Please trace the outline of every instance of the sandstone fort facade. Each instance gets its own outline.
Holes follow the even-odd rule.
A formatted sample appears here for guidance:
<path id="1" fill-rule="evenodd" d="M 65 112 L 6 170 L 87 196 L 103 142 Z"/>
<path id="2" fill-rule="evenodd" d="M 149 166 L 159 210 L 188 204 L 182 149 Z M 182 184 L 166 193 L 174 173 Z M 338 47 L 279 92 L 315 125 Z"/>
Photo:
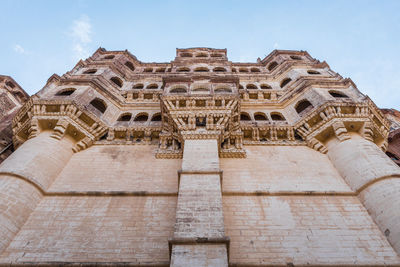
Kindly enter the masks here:
<path id="1" fill-rule="evenodd" d="M 75 264 L 80 265 L 229 266 L 400 266 L 400 169 L 386 154 L 390 125 L 381 110 L 348 79 L 331 70 L 328 64 L 312 58 L 307 52 L 277 50 L 254 63 L 236 63 L 228 60 L 226 49 L 197 48 L 177 49 L 175 59 L 167 63 L 144 63 L 127 51 L 110 51 L 100 48 L 90 57 L 62 76 L 52 75 L 43 89 L 29 99 L 16 82 L 2 75 L 8 99 L 14 99 L 14 108 L 3 111 L 1 115 L 12 117 L 12 140 L 4 141 L 4 146 L 15 151 L 0 164 L 0 265 L 42 265 Z"/>

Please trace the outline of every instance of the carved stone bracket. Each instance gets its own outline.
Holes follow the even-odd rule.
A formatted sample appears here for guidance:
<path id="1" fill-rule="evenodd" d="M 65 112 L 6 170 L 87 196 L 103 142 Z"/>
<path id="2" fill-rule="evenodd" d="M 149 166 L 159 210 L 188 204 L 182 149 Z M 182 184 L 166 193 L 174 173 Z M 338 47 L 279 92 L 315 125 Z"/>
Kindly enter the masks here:
<path id="1" fill-rule="evenodd" d="M 49 130 L 54 132 L 50 136 L 58 140 L 62 139 L 65 135 L 69 135 L 72 139 L 76 140 L 76 144 L 73 149 L 74 152 L 77 152 L 88 147 L 97 139 L 105 133 L 107 129 L 103 123 L 95 117 L 72 101 L 50 101 L 34 99 L 30 99 L 19 111 L 13 120 L 14 146 L 18 146 L 28 139 L 36 137 L 42 131 Z"/>
<path id="2" fill-rule="evenodd" d="M 223 96 L 207 95 L 197 95 L 193 96 L 177 95 L 163 95 L 161 98 L 161 108 L 163 121 L 162 130 L 160 137 L 160 145 L 156 155 L 158 157 L 169 157 L 173 154 L 178 155 L 182 154 L 184 139 L 217 139 L 220 149 L 220 156 L 229 157 L 245 157 L 245 151 L 243 148 L 243 134 L 240 129 L 239 114 L 239 100 L 237 95 L 228 94 Z M 179 143 L 178 148 L 174 147 L 174 143 Z"/>
<path id="3" fill-rule="evenodd" d="M 305 140 L 310 147 L 323 153 L 327 153 L 327 149 L 322 145 L 333 136 L 339 140 L 344 141 L 350 138 L 350 132 L 356 132 L 368 140 L 375 143 L 384 150 L 386 148 L 389 125 L 384 116 L 371 100 L 367 98 L 361 102 L 328 102 L 314 110 L 295 125 L 295 127 L 300 136 Z"/>

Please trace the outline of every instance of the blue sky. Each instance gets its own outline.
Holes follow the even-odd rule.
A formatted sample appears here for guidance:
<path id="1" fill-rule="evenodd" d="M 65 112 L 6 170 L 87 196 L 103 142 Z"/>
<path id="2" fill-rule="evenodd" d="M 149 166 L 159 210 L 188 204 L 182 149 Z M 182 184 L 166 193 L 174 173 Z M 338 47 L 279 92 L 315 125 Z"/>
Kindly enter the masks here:
<path id="1" fill-rule="evenodd" d="M 250 1 L 187 1 L 91 1 L 87 0 L 65 1 L 37 1 L 0 0 L 1 7 L 0 26 L 2 30 L 0 40 L 0 74 L 12 76 L 29 94 L 33 94 L 43 87 L 47 79 L 54 73 L 61 75 L 72 68 L 80 58 L 90 56 L 99 46 L 111 50 L 122 50 L 127 49 L 140 60 L 147 62 L 154 61 L 167 62 L 175 58 L 175 48 L 202 46 L 228 49 L 228 58 L 233 61 L 255 62 L 258 57 L 262 58 L 275 49 L 306 50 L 314 57 L 329 64 L 332 69 L 345 77 L 350 77 L 362 92 L 368 95 L 381 107 L 400 108 L 400 1 Z"/>

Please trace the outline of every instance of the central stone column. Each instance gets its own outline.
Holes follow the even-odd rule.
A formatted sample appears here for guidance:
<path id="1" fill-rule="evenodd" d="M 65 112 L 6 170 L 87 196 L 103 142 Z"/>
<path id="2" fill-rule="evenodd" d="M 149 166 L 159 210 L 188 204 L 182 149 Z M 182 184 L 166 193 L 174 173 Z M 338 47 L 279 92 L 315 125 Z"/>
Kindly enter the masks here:
<path id="1" fill-rule="evenodd" d="M 170 240 L 171 258 L 171 266 L 228 266 L 228 251 L 229 239 L 225 236 L 222 204 L 221 183 L 222 173 L 219 168 L 218 145 L 217 139 L 185 139 L 183 156 L 182 169 L 179 173 L 179 192 L 176 215 L 176 219 L 174 235 Z"/>

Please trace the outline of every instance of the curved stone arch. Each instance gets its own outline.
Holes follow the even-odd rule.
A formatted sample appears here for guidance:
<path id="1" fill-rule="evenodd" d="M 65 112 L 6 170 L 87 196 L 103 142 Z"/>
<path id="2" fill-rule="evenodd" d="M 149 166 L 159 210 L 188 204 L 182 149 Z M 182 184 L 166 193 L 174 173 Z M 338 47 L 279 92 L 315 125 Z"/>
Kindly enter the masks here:
<path id="1" fill-rule="evenodd" d="M 117 120 L 117 121 L 122 122 L 120 121 L 124 122 L 128 122 L 131 121 L 132 117 L 132 113 L 130 112 L 125 112 L 121 114 L 120 115 Z"/>
<path id="2" fill-rule="evenodd" d="M 144 123 L 148 121 L 149 117 L 149 114 L 146 112 L 140 112 L 136 114 L 135 113 L 134 120 L 132 121 Z"/>
<path id="3" fill-rule="evenodd" d="M 268 121 L 268 117 L 267 117 L 266 113 L 262 112 L 258 111 L 260 112 L 255 112 L 253 115 L 255 121 Z"/>
<path id="4" fill-rule="evenodd" d="M 231 88 L 228 86 L 218 86 L 214 89 L 214 93 L 231 93 L 233 92 L 232 88 Z"/>
<path id="5" fill-rule="evenodd" d="M 93 106 L 94 108 L 103 114 L 104 114 L 108 107 L 106 101 L 100 98 L 96 97 L 90 101 L 89 105 Z"/>
<path id="6" fill-rule="evenodd" d="M 346 94 L 337 90 L 329 90 L 328 92 L 330 96 L 334 98 L 334 99 L 339 98 L 351 98 Z"/>
<path id="7" fill-rule="evenodd" d="M 156 83 L 148 83 L 150 84 L 146 85 L 146 89 L 152 89 L 153 90 L 158 89 L 161 87 Z"/>
<path id="8" fill-rule="evenodd" d="M 314 107 L 310 101 L 308 99 L 304 98 L 297 102 L 294 107 L 298 115 L 305 113 L 304 112 L 311 110 Z"/>
<path id="9" fill-rule="evenodd" d="M 268 90 L 272 89 L 272 86 L 267 83 L 263 82 L 264 83 L 261 83 L 259 87 L 260 87 L 260 89 L 264 90 Z"/>
<path id="10" fill-rule="evenodd" d="M 210 71 L 209 67 L 205 66 L 198 66 L 193 68 L 193 72 L 210 72 Z"/>
<path id="11" fill-rule="evenodd" d="M 187 93 L 188 91 L 188 86 L 184 84 L 177 84 L 179 85 L 174 85 L 169 88 L 168 91 L 170 93 Z"/>
<path id="12" fill-rule="evenodd" d="M 275 111 L 270 113 L 270 117 L 272 121 L 286 121 L 286 119 L 284 115 L 280 112 Z"/>
<path id="13" fill-rule="evenodd" d="M 240 120 L 243 121 L 252 121 L 252 119 L 249 113 L 247 112 L 242 111 L 240 114 Z"/>
<path id="14" fill-rule="evenodd" d="M 116 76 L 114 76 L 110 78 L 110 81 L 114 84 L 120 88 L 123 86 L 123 82 L 122 79 Z"/>
<path id="15" fill-rule="evenodd" d="M 132 87 L 132 89 L 143 89 L 144 88 L 144 84 L 140 82 L 139 83 L 135 83 Z"/>
<path id="16" fill-rule="evenodd" d="M 161 112 L 155 112 L 157 113 L 153 113 L 151 116 L 150 122 L 151 120 L 151 122 L 155 122 L 160 121 L 160 122 L 162 121 L 162 117 Z"/>
<path id="17" fill-rule="evenodd" d="M 254 83 L 250 83 L 246 84 L 246 89 L 249 89 L 256 90 L 260 88 Z"/>
<path id="18" fill-rule="evenodd" d="M 77 89 L 76 88 L 68 87 L 69 88 L 65 88 L 58 91 L 55 95 L 58 96 L 69 96 L 75 93 Z"/>

